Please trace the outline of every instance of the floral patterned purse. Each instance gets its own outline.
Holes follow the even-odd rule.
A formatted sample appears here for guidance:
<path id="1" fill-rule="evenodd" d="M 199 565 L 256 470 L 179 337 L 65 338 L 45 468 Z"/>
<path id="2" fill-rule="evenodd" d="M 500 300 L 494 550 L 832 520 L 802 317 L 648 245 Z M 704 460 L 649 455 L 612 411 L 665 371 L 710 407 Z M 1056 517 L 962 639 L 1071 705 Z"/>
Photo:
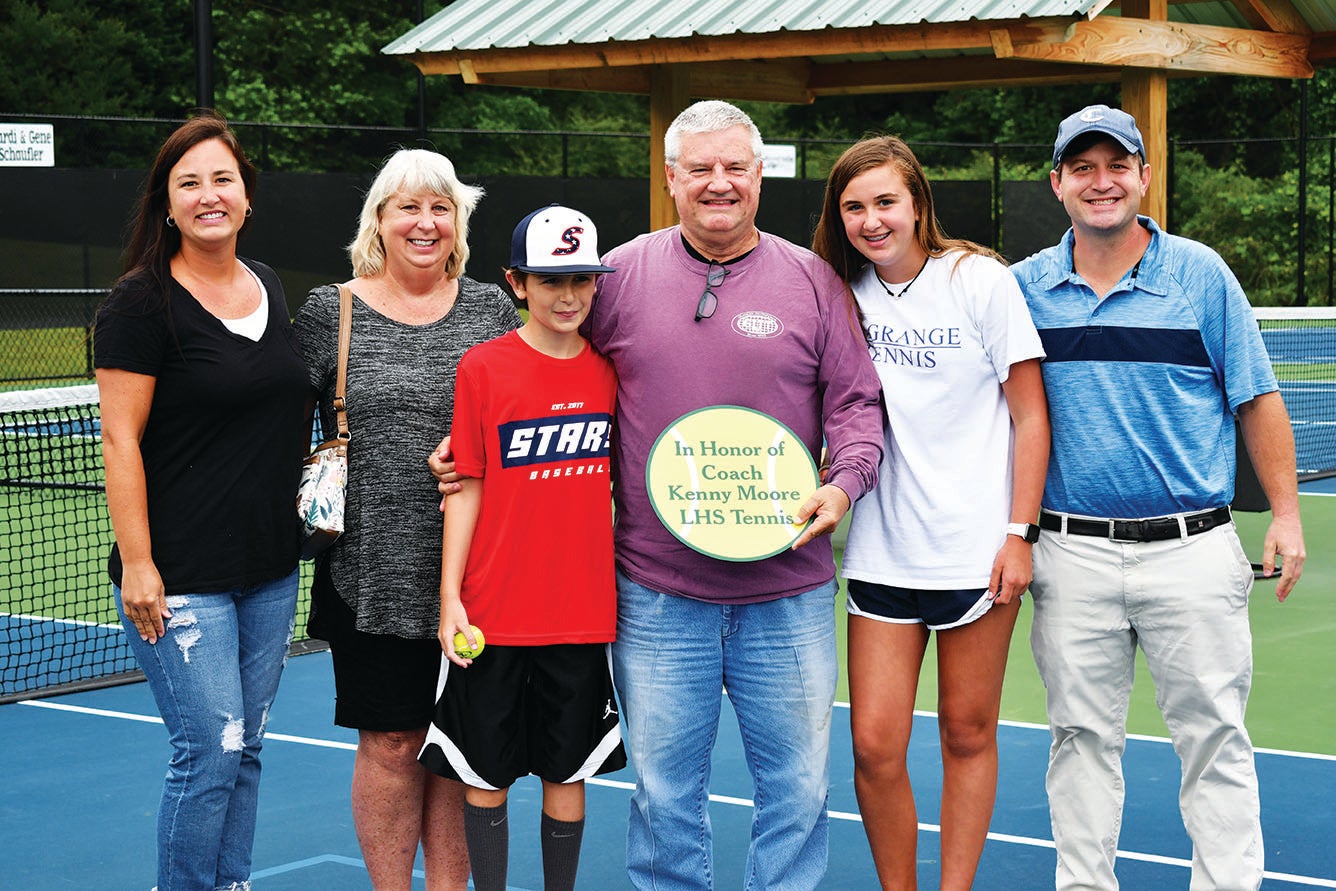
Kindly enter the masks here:
<path id="1" fill-rule="evenodd" d="M 344 532 L 344 510 L 347 475 L 347 448 L 350 437 L 345 404 L 347 359 L 351 336 L 352 310 L 351 292 L 345 285 L 339 285 L 339 320 L 336 386 L 333 402 L 337 424 L 337 432 L 334 438 L 319 444 L 303 462 L 297 497 L 297 513 L 302 526 L 301 559 L 311 559 L 335 541 Z"/>

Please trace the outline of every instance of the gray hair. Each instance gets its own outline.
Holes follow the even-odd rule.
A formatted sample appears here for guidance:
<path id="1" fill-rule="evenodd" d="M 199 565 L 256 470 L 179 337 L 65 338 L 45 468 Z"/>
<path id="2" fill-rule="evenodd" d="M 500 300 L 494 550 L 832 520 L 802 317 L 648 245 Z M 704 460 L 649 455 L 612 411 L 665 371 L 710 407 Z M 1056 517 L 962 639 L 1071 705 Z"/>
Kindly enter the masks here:
<path id="1" fill-rule="evenodd" d="M 757 127 L 746 113 L 732 104 L 717 100 L 705 100 L 697 102 L 685 109 L 674 119 L 665 136 L 665 162 L 669 165 L 675 165 L 680 157 L 683 134 L 712 133 L 738 126 L 744 126 L 749 132 L 755 161 L 760 162 L 764 144 Z"/>
<path id="2" fill-rule="evenodd" d="M 469 255 L 467 240 L 469 217 L 484 193 L 482 188 L 462 183 L 458 178 L 453 163 L 446 157 L 436 152 L 420 149 L 400 149 L 386 161 L 366 194 L 361 212 L 358 233 L 348 247 L 355 277 L 378 275 L 384 269 L 385 251 L 379 232 L 380 215 L 386 203 L 399 191 L 429 194 L 449 199 L 455 206 L 455 240 L 445 266 L 446 277 L 452 279 L 462 275 Z"/>

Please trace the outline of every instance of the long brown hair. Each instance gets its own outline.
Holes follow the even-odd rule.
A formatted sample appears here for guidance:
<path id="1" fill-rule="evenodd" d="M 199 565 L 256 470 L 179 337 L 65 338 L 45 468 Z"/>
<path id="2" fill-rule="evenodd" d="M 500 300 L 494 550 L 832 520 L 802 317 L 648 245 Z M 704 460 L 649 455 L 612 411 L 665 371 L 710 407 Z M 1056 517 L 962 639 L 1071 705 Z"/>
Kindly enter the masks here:
<path id="1" fill-rule="evenodd" d="M 814 234 L 812 249 L 832 266 L 844 281 L 849 282 L 868 261 L 850 242 L 845 231 L 840 205 L 841 196 L 854 178 L 872 169 L 887 165 L 900 174 L 909 192 L 916 213 L 915 240 L 929 256 L 937 257 L 954 249 L 1002 260 L 994 250 L 967 240 L 948 238 L 937 219 L 930 184 L 917 158 L 907 144 L 898 137 L 884 135 L 864 138 L 846 150 L 831 169 L 826 186 L 821 215 Z"/>
<path id="2" fill-rule="evenodd" d="M 211 109 L 204 109 L 175 130 L 162 145 L 144 183 L 130 226 L 130 237 L 125 253 L 125 271 L 117 283 L 133 279 L 146 280 L 154 286 L 150 290 L 165 297 L 170 260 L 180 250 L 181 238 L 179 229 L 167 225 L 169 198 L 168 178 L 171 170 L 190 149 L 212 139 L 222 140 L 235 157 L 248 200 L 253 199 L 258 178 L 256 169 L 246 156 L 236 136 L 224 118 Z M 250 222 L 245 219 L 239 232 L 244 231 Z"/>

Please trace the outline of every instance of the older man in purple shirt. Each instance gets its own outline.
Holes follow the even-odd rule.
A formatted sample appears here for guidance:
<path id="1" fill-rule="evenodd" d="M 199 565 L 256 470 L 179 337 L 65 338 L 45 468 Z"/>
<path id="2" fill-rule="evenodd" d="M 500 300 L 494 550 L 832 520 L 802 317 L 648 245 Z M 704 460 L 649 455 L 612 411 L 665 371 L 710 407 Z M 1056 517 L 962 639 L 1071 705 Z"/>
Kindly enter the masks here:
<path id="1" fill-rule="evenodd" d="M 610 252 L 605 261 L 619 271 L 602 277 L 588 329 L 594 346 L 613 361 L 619 380 L 614 456 L 619 616 L 613 668 L 627 728 L 626 741 L 637 777 L 628 830 L 628 872 L 634 887 L 664 890 L 713 888 L 708 785 L 723 688 L 736 712 L 756 792 L 751 844 L 742 888 L 815 889 L 826 869 L 829 730 L 837 673 L 834 619 L 835 571 L 829 535 L 856 499 L 874 487 L 883 442 L 879 385 L 846 290 L 831 268 L 811 253 L 755 227 L 761 180 L 761 138 L 750 118 L 730 104 L 712 101 L 694 104 L 675 119 L 666 137 L 667 175 L 681 225 L 645 235 Z M 815 456 L 828 447 L 829 468 L 794 516 L 812 522 L 789 550 L 754 563 L 717 559 L 684 546 L 658 519 L 645 484 L 649 452 L 664 429 L 686 412 L 714 405 L 742 405 L 780 419 Z"/>

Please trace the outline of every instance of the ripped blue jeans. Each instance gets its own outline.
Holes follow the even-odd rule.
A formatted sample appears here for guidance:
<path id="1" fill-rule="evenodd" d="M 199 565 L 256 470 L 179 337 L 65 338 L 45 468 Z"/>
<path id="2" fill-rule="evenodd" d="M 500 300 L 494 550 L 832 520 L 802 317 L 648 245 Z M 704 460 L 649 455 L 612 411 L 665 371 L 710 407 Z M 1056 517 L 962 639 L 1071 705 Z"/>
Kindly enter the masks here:
<path id="1" fill-rule="evenodd" d="M 299 575 L 295 570 L 290 576 L 232 591 L 167 596 L 170 613 L 164 636 L 153 645 L 142 640 L 132 624 L 126 622 L 119 587 L 114 590 L 117 609 L 170 736 L 172 751 L 158 813 L 157 891 L 213 891 L 220 888 L 248 887 L 256 822 L 262 738 L 270 706 L 274 700 L 292 634 Z"/>

